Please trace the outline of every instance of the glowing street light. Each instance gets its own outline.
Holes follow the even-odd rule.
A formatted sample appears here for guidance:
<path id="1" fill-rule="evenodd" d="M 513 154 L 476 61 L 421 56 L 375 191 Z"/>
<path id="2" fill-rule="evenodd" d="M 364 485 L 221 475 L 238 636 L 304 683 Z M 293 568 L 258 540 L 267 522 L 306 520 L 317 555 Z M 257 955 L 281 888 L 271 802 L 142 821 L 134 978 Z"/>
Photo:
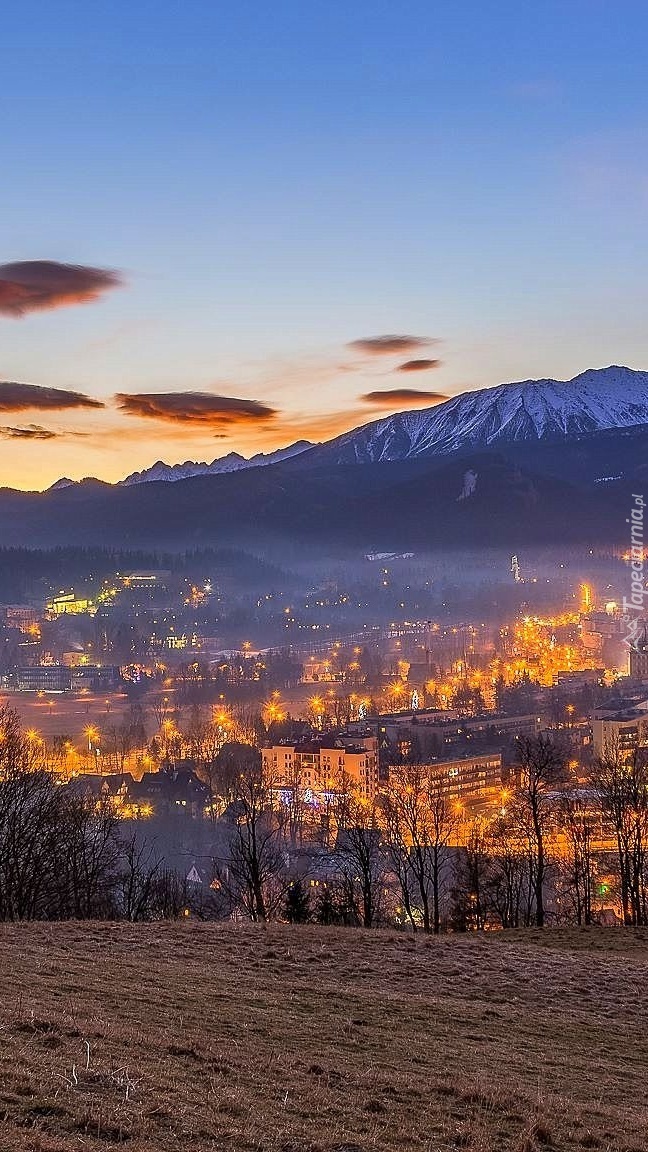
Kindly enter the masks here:
<path id="1" fill-rule="evenodd" d="M 88 749 L 90 752 L 93 742 L 97 742 L 99 738 L 99 732 L 96 727 L 90 725 L 85 728 L 84 733 L 86 735 L 88 742 Z"/>

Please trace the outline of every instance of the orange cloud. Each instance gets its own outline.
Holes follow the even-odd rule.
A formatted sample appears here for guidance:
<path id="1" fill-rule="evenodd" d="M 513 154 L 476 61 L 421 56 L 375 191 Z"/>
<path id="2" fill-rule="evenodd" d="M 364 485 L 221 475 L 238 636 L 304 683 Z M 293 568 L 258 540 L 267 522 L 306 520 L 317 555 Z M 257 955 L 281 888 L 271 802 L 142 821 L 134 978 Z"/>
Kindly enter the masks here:
<path id="1" fill-rule="evenodd" d="M 404 388 L 370 392 L 360 397 L 363 402 L 380 407 L 394 408 L 402 405 L 409 406 L 425 406 L 437 404 L 449 399 L 447 395 L 435 392 Z"/>
<path id="2" fill-rule="evenodd" d="M 77 408 L 103 409 L 105 405 L 100 401 L 78 392 L 17 382 L 0 382 L 0 411 L 9 412 L 18 412 L 32 409 L 56 411 Z"/>
<path id="3" fill-rule="evenodd" d="M 256 424 L 273 420 L 277 414 L 277 410 L 258 401 L 222 396 L 204 392 L 179 392 L 152 394 L 118 394 L 115 399 L 119 409 L 129 415 L 143 418 L 191 425 L 200 428 L 226 428 L 233 425 Z"/>
<path id="4" fill-rule="evenodd" d="M 411 359 L 397 366 L 396 371 L 404 373 L 431 370 L 442 366 L 442 361 L 438 359 Z"/>
<path id="5" fill-rule="evenodd" d="M 98 268 L 47 261 L 25 261 L 0 265 L 0 314 L 13 317 L 19 317 L 31 312 L 52 309 L 97 300 L 105 291 L 122 285 L 123 281 L 116 272 Z"/>
<path id="6" fill-rule="evenodd" d="M 406 335 L 396 335 L 392 334 L 366 338 L 357 339 L 349 343 L 348 347 L 354 350 L 375 355 L 388 355 L 398 353 L 405 353 L 437 343 L 436 339 Z"/>
<path id="7" fill-rule="evenodd" d="M 49 440 L 58 438 L 58 433 L 46 429 L 38 425 L 31 424 L 31 425 L 20 427 L 0 427 L 0 438 L 11 440 Z"/>

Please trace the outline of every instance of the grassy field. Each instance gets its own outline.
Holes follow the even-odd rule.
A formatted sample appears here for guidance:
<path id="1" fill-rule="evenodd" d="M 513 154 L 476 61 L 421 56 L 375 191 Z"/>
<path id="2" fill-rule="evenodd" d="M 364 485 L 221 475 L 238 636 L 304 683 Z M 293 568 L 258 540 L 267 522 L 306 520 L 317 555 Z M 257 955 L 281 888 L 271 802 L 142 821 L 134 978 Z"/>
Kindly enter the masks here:
<path id="1" fill-rule="evenodd" d="M 0 927 L 0 1148 L 53 1152 L 126 1146 L 132 1152 L 195 1152 L 217 1148 L 237 1152 L 367 1152 L 372 1149 L 500 1149 L 531 1152 L 536 1149 L 648 1150 L 648 1013 L 645 983 L 648 935 L 617 930 L 557 931 L 432 940 L 391 933 L 187 923 L 182 925 L 24 925 Z"/>

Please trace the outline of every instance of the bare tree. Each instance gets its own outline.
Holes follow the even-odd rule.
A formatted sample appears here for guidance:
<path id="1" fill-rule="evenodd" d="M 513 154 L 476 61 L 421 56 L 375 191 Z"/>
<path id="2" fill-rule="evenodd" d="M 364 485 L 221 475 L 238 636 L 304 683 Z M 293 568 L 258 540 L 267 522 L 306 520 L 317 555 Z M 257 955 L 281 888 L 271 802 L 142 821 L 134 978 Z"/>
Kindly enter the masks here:
<path id="1" fill-rule="evenodd" d="M 425 933 L 440 932 L 443 883 L 449 862 L 448 845 L 458 825 L 458 812 L 450 797 L 448 785 L 429 765 L 409 764 L 393 768 L 390 774 L 390 787 L 384 801 L 386 836 L 391 860 L 400 884 L 404 907 L 414 930 L 419 920 Z"/>
<path id="2" fill-rule="evenodd" d="M 560 809 L 561 829 L 564 838 L 566 850 L 563 871 L 568 899 L 572 902 L 574 915 L 578 925 L 590 925 L 593 921 L 594 856 L 593 850 L 596 820 L 591 808 L 591 803 L 577 792 L 564 793 Z"/>
<path id="3" fill-rule="evenodd" d="M 284 900 L 289 882 L 286 854 L 282 851 L 280 843 L 280 824 L 273 810 L 271 790 L 258 771 L 249 771 L 240 775 L 237 790 L 238 817 L 229 846 L 229 854 L 226 866 L 219 871 L 218 879 L 235 906 L 242 910 L 254 921 L 264 921 L 275 915 Z"/>
<path id="4" fill-rule="evenodd" d="M 62 822 L 62 799 L 48 773 L 38 768 L 31 769 L 5 764 L 5 771 L 0 780 L 0 918 L 7 920 L 33 919 L 47 916 L 55 893 L 55 878 L 52 870 L 57 844 L 57 834 Z"/>
<path id="5" fill-rule="evenodd" d="M 108 810 L 91 802 L 69 787 L 61 787 L 38 759 L 39 744 L 22 732 L 16 713 L 4 708 L 0 713 L 0 822 L 0 919 L 22 919 L 102 916 L 110 912 L 116 854 L 114 817 Z"/>
<path id="6" fill-rule="evenodd" d="M 486 836 L 491 863 L 491 868 L 486 884 L 488 904 L 499 920 L 503 929 L 518 928 L 524 916 L 524 909 L 528 904 L 529 875 L 526 842 L 521 834 L 518 821 L 508 812 L 496 818 L 489 826 Z"/>
<path id="7" fill-rule="evenodd" d="M 464 844 L 458 854 L 454 875 L 454 889 L 453 926 L 458 930 L 482 930 L 486 925 L 488 914 L 488 882 L 491 875 L 492 865 L 486 829 L 483 820 L 475 819 L 470 824 Z"/>
<path id="8" fill-rule="evenodd" d="M 154 845 L 134 833 L 129 839 L 121 841 L 121 865 L 119 879 L 120 907 L 122 916 L 131 921 L 148 920 L 152 918 L 156 882 L 163 868 L 163 860 L 157 855 Z"/>
<path id="9" fill-rule="evenodd" d="M 564 766 L 564 759 L 561 751 L 549 737 L 539 736 L 517 738 L 517 746 L 521 771 L 521 783 L 518 795 L 518 814 L 528 828 L 533 869 L 532 886 L 535 909 L 535 920 L 537 927 L 542 928 L 545 923 L 545 910 L 544 893 L 547 876 L 547 845 L 551 816 L 551 794 L 560 782 Z"/>
<path id="10" fill-rule="evenodd" d="M 449 798 L 446 782 L 435 774 L 431 774 L 428 781 L 429 839 L 429 868 L 432 896 L 432 923 L 434 935 L 439 934 L 441 923 L 441 884 L 448 861 L 447 846 L 459 822 L 457 810 Z"/>
<path id="11" fill-rule="evenodd" d="M 343 896 L 343 905 L 349 916 L 356 918 L 363 927 L 370 928 L 375 926 L 380 916 L 382 903 L 382 894 L 385 882 L 385 858 L 381 844 L 381 834 L 375 809 L 365 810 L 358 807 L 345 824 L 338 829 L 338 835 L 333 855 Z"/>
<path id="12" fill-rule="evenodd" d="M 648 768 L 640 749 L 629 764 L 619 748 L 610 747 L 594 767 L 593 782 L 598 791 L 603 815 L 611 826 L 615 840 L 623 919 L 625 924 L 642 925 L 648 922 L 646 875 L 648 836 Z"/>
<path id="13" fill-rule="evenodd" d="M 76 919 L 97 918 L 116 914 L 114 899 L 120 850 L 118 840 L 118 821 L 110 805 L 104 801 L 97 805 L 75 792 L 65 789 L 62 795 L 61 825 L 52 857 L 55 880 L 54 889 L 60 917 L 72 917 Z"/>

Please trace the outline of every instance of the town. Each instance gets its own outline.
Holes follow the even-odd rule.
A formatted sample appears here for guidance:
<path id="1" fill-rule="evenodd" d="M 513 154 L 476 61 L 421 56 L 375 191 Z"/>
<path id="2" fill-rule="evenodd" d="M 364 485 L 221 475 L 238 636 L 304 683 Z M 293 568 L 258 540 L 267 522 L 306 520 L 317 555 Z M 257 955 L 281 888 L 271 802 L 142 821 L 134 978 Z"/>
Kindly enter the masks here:
<path id="1" fill-rule="evenodd" d="M 199 578 L 151 567 L 117 572 L 85 584 L 2 606 L 2 793 L 6 843 L 25 797 L 15 774 L 22 763 L 38 790 L 38 834 L 65 842 L 70 818 L 102 827 L 106 858 L 96 870 L 96 891 L 86 892 L 86 915 L 306 921 L 439 932 L 566 924 L 643 924 L 648 922 L 645 833 L 648 828 L 648 634 L 629 648 L 620 604 L 589 582 L 563 583 L 563 603 L 534 612 L 528 600 L 508 619 L 506 606 L 483 620 L 413 619 L 378 622 L 313 640 L 290 628 L 286 643 L 261 649 L 253 638 L 224 649 L 218 630 L 227 612 L 236 617 L 236 591 L 219 572 Z M 61 898 L 60 885 L 21 865 L 20 854 L 33 848 L 13 838 L 4 866 L 7 893 L 18 874 L 41 895 L 5 898 L 5 915 L 60 916 L 79 893 Z M 284 604 L 283 593 L 251 591 L 246 599 L 256 610 L 247 627 L 262 635 L 261 608 L 292 623 L 313 607 L 333 619 L 352 594 L 329 581 Z M 383 560 L 373 581 L 403 597 L 403 575 Z M 517 557 L 512 558 L 509 593 L 523 582 Z M 43 850 L 42 870 L 61 866 Z"/>

